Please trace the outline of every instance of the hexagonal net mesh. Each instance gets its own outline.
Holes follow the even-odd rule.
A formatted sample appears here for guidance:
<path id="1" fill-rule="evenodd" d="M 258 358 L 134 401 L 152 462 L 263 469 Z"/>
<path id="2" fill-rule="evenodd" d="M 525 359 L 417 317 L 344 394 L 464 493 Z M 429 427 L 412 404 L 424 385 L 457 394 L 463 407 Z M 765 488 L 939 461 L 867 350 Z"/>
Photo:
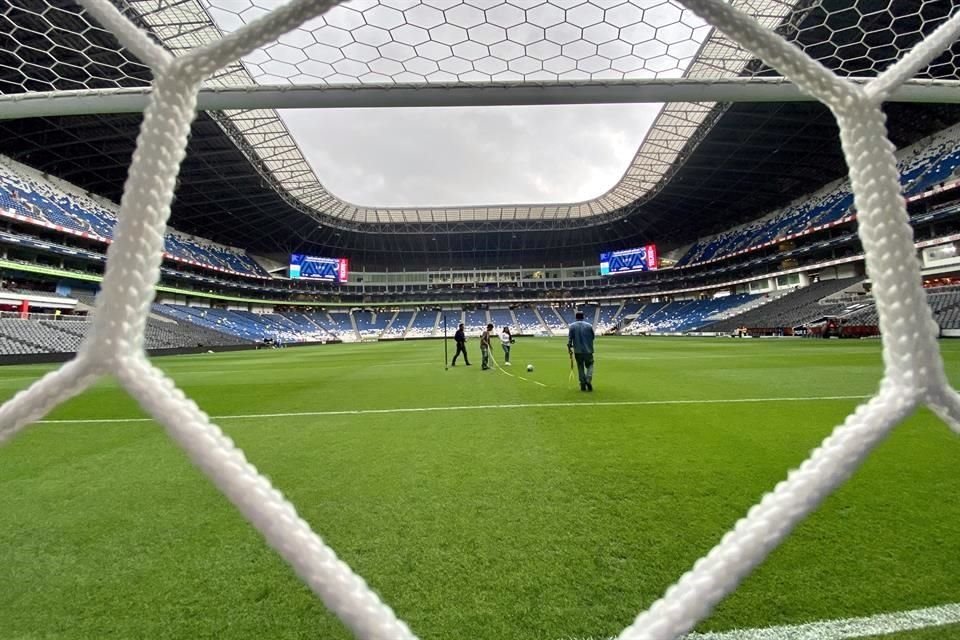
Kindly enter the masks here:
<path id="1" fill-rule="evenodd" d="M 385 4 L 353 12 L 364 24 L 338 24 L 333 1 L 297 0 L 251 17 L 237 10 L 225 36 L 195 42 L 192 31 L 167 33 L 150 19 L 189 2 L 127 2 L 125 13 L 106 0 L 80 0 L 92 20 L 86 25 L 112 34 L 128 53 L 129 82 L 151 82 L 152 92 L 125 187 L 114 241 L 111 245 L 94 327 L 74 359 L 0 407 L 0 443 L 5 442 L 64 400 L 85 390 L 101 375 L 114 375 L 321 599 L 361 639 L 415 638 L 412 631 L 335 554 L 195 403 L 149 362 L 143 348 L 143 330 L 159 277 L 164 230 L 199 91 L 204 82 L 226 81 L 240 60 L 262 60 L 268 44 L 308 24 L 307 31 L 332 27 L 346 31 L 370 26 L 387 33 L 415 21 L 429 25 L 439 17 L 433 12 L 460 9 L 447 23 L 466 31 L 467 39 L 450 44 L 435 38 L 431 26 L 418 26 L 435 42 L 452 47 L 461 42 L 481 42 L 485 48 L 506 41 L 489 29 L 473 33 L 482 12 L 496 9 L 458 2 L 450 6 Z M 721 0 L 681 0 L 680 23 L 705 36 L 704 23 L 714 26 L 739 54 L 718 52 L 716 58 L 730 61 L 741 55 L 738 69 L 781 74 L 831 109 L 838 121 L 858 213 L 859 229 L 883 335 L 884 374 L 875 396 L 862 405 L 734 527 L 717 546 L 620 634 L 623 639 L 668 640 L 689 631 L 790 533 L 831 491 L 844 482 L 882 438 L 916 408 L 925 404 L 960 433 L 960 398 L 947 382 L 937 344 L 935 324 L 924 297 L 892 145 L 887 139 L 881 103 L 900 85 L 922 71 L 934 75 L 943 54 L 960 35 L 960 12 L 944 17 L 928 32 L 918 27 L 908 48 L 892 40 L 896 56 L 864 66 L 854 54 L 842 56 L 832 44 L 815 57 L 769 27 L 783 28 L 782 15 L 750 15 L 744 7 L 784 7 L 782 3 L 725 2 Z M 605 12 L 618 10 L 642 13 L 647 5 L 585 3 L 565 8 L 552 2 L 544 6 L 555 16 L 531 23 L 545 32 L 578 7 L 598 6 Z M 852 51 L 868 49 L 878 30 L 864 31 L 865 20 L 882 25 L 884 16 L 853 11 L 842 21 L 866 34 Z M 358 64 L 338 71 L 362 79 L 371 61 L 352 59 Z M 273 59 L 296 66 L 299 53 L 288 51 Z M 447 54 L 436 48 L 418 52 L 418 60 Z M 387 36 L 365 29 L 358 44 Z M 590 16 L 581 19 L 580 36 L 595 24 Z M 853 82 L 844 75 L 866 73 L 867 82 Z M 885 6 L 918 6 L 917 17 L 928 3 L 898 3 Z M 395 26 L 373 26 L 376 20 L 393 20 Z M 203 9 L 224 11 L 220 0 Z M 840 13 L 848 12 L 848 3 L 837 3 Z M 291 49 L 310 47 L 295 39 Z M 46 75 L 54 83 L 62 69 Z M 396 73 L 416 73 L 417 65 Z M 96 74 L 88 64 L 82 73 Z"/>
<path id="2" fill-rule="evenodd" d="M 310 88 L 365 87 L 461 87 L 465 84 L 548 87 L 558 84 L 577 89 L 577 84 L 699 83 L 707 87 L 722 80 L 774 81 L 780 73 L 675 0 L 354 0 L 335 7 L 218 69 L 203 81 L 205 91 L 255 96 L 279 85 L 287 90 L 274 97 L 281 101 Z M 557 221 L 616 216 L 627 207 L 652 197 L 669 179 L 673 167 L 722 112 L 724 106 L 687 97 L 665 104 L 626 171 L 609 191 L 588 201 L 530 205 L 441 208 L 372 208 L 345 201 L 324 187 L 274 109 L 229 109 L 215 115 L 227 135 L 255 154 L 264 177 L 300 208 L 318 218 L 333 217 L 340 224 L 530 220 Z M 30 0 L 10 0 L 0 14 L 10 33 L 0 54 L 0 100 L 60 90 L 111 91 L 146 89 L 153 74 L 132 51 L 117 47 L 114 38 L 86 11 L 69 0 L 46 4 Z M 732 0 L 731 4 L 791 42 L 839 75 L 866 78 L 875 76 L 949 18 L 950 4 L 925 0 L 849 3 L 832 0 Z M 114 4 L 176 57 L 218 40 L 279 6 L 281 0 L 115 0 Z M 958 75 L 954 51 L 944 51 L 914 76 L 931 81 L 954 82 Z M 38 100 L 21 100 L 25 113 L 36 113 Z M 600 90 L 589 99 L 602 100 L 612 92 Z M 107 110 L 107 103 L 94 103 L 93 109 Z"/>

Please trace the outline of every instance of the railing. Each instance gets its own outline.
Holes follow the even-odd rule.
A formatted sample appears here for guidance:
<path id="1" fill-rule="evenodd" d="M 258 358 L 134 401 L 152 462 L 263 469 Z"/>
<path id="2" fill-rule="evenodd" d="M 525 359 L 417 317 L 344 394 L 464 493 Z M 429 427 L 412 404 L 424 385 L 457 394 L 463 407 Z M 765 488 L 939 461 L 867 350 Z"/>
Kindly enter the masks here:
<path id="1" fill-rule="evenodd" d="M 29 313 L 25 315 L 14 311 L 0 311 L 0 319 L 8 318 L 9 319 L 19 319 L 55 321 L 65 322 L 84 323 L 89 322 L 90 319 L 86 316 L 43 313 Z"/>

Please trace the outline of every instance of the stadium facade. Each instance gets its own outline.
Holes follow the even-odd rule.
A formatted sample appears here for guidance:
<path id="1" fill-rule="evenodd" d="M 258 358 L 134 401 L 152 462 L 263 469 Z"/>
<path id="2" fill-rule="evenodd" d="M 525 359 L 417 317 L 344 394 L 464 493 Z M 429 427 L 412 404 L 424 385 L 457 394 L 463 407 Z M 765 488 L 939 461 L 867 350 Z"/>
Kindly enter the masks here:
<path id="1" fill-rule="evenodd" d="M 741 102 L 733 103 L 669 103 L 662 111 L 621 180 L 607 193 L 590 202 L 492 207 L 375 209 L 346 202 L 324 188 L 276 112 L 262 109 L 202 112 L 195 123 L 172 214 L 156 316 L 158 347 L 242 344 L 277 336 L 288 342 L 438 336 L 442 318 L 452 316 L 475 328 L 488 321 L 508 323 L 534 334 L 562 333 L 574 307 L 585 307 L 601 329 L 626 333 L 722 332 L 746 328 L 758 333 L 818 333 L 848 324 L 860 335 L 871 335 L 871 305 L 836 123 L 825 106 L 808 102 Z M 9 325 L 6 353 L 29 353 L 68 348 L 85 329 L 54 324 L 88 311 L 95 293 L 141 118 L 135 113 L 53 115 L 0 120 L 0 243 L 6 287 L 0 305 L 6 312 L 50 314 L 48 328 Z M 0 89 L 6 98 L 42 91 L 136 89 L 149 85 L 150 72 L 72 2 L 61 0 L 38 10 L 36 3 L 18 0 L 1 11 Z M 892 101 L 886 108 L 890 137 L 899 150 L 900 168 L 921 256 L 931 280 L 949 284 L 956 270 L 948 249 L 958 242 L 957 167 L 960 162 L 960 106 Z M 883 67 L 950 16 L 951 3 L 899 2 L 876 12 L 862 2 L 757 3 L 756 14 L 832 70 L 856 77 Z M 765 78 L 772 72 L 736 46 L 678 14 L 672 24 L 689 26 L 686 53 L 659 70 L 618 71 L 614 58 L 585 76 L 550 69 L 549 58 L 523 80 L 564 81 L 646 78 Z M 230 30 L 214 3 L 185 2 L 173 7 L 129 0 L 118 4 L 174 53 Z M 350 273 L 341 283 L 288 278 L 291 253 L 346 259 Z M 600 253 L 656 244 L 663 268 L 601 276 Z M 266 61 L 238 63 L 211 81 L 220 88 L 262 81 L 273 52 L 265 50 Z M 955 46 L 928 65 L 919 77 L 950 83 L 958 80 Z M 383 82 L 382 78 L 346 74 L 314 78 L 323 84 Z M 402 45 L 402 27 L 423 28 L 406 13 L 381 46 Z M 440 82 L 403 65 L 392 82 Z M 954 330 L 952 294 L 943 289 L 941 327 Z M 570 9 L 555 26 L 574 25 L 586 43 L 589 26 L 578 25 Z M 534 17 L 542 3 L 530 5 L 523 25 L 549 33 Z M 524 37 L 490 18 L 483 25 L 504 29 L 506 44 Z M 483 81 L 502 82 L 512 78 L 492 70 Z M 660 42 L 656 34 L 632 47 Z M 605 12 L 599 26 L 618 19 Z M 345 49 L 342 60 L 360 63 Z"/>

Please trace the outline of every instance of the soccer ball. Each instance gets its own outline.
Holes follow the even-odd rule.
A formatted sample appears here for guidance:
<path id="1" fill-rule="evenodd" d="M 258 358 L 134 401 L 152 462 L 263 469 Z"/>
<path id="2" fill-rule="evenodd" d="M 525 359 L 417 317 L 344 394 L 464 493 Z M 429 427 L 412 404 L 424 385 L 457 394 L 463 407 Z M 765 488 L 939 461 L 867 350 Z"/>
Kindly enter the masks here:
<path id="1" fill-rule="evenodd" d="M 534 368 L 532 364 L 528 364 L 527 367 L 527 372 L 533 372 Z"/>

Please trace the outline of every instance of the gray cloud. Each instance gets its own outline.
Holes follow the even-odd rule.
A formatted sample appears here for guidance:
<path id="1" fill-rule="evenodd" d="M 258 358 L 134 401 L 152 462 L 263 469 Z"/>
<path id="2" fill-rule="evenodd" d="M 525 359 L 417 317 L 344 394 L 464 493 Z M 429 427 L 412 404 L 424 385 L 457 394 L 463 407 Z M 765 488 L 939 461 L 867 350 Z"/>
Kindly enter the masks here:
<path id="1" fill-rule="evenodd" d="M 589 0 L 566 3 L 555 0 L 488 0 L 482 11 L 463 0 L 350 0 L 244 57 L 245 71 L 259 84 L 332 84 L 378 82 L 435 82 L 670 78 L 682 76 L 711 28 L 675 0 Z M 595 198 L 614 186 L 628 166 L 662 105 L 575 105 L 577 106 L 282 111 L 281 115 L 319 179 L 331 193 L 354 204 L 373 207 L 468 206 L 578 202 Z M 284 0 L 203 0 L 211 19 L 225 32 L 231 32 L 281 4 Z"/>
<path id="2" fill-rule="evenodd" d="M 287 110 L 279 112 L 324 186 L 336 196 L 358 205 L 385 207 L 560 203 L 587 200 L 603 194 L 622 177 L 659 110 L 660 104 L 617 105 L 531 107 L 435 108 L 330 110 Z"/>

